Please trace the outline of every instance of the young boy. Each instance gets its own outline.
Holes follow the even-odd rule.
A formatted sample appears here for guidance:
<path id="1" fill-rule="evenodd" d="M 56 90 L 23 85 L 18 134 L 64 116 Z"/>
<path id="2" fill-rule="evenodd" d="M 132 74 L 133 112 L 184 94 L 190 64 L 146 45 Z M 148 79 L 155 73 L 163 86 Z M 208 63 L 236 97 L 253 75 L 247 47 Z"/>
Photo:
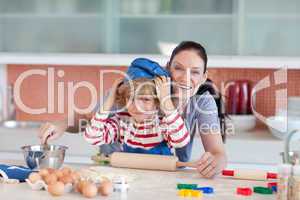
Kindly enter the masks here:
<path id="1" fill-rule="evenodd" d="M 129 80 L 117 80 L 113 85 L 110 94 L 99 111 L 95 114 L 85 132 L 84 137 L 88 142 L 94 145 L 111 144 L 109 143 L 118 142 L 122 144 L 124 152 L 141 153 L 167 155 L 172 155 L 171 148 L 179 148 L 184 146 L 190 142 L 190 135 L 181 116 L 179 114 L 173 104 L 170 92 L 170 80 L 168 72 L 157 63 L 147 59 L 140 58 L 133 61 L 127 72 Z M 111 116 L 110 110 L 114 104 L 126 108 L 126 112 L 120 112 L 116 113 Z M 162 110 L 163 116 L 158 115 Z"/>

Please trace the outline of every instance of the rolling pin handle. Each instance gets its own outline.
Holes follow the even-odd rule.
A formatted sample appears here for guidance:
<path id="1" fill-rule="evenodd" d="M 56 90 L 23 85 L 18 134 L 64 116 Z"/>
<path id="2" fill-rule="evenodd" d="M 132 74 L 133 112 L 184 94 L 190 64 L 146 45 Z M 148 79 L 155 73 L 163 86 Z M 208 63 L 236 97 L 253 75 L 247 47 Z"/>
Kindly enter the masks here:
<path id="1" fill-rule="evenodd" d="M 95 162 L 99 163 L 100 162 L 110 162 L 110 157 L 104 156 L 103 154 L 99 155 L 100 154 L 96 155 L 95 155 L 90 158 Z"/>
<path id="2" fill-rule="evenodd" d="M 197 167 L 196 162 L 183 162 L 177 161 L 176 163 L 176 167 L 187 167 L 196 168 Z"/>

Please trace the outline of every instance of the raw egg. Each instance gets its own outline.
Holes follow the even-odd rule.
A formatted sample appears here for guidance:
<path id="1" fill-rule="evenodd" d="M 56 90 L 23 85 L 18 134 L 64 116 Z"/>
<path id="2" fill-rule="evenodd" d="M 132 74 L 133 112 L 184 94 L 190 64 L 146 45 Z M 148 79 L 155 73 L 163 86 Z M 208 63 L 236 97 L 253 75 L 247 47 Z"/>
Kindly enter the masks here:
<path id="1" fill-rule="evenodd" d="M 64 194 L 64 185 L 63 183 L 58 181 L 59 182 L 56 182 L 52 184 L 48 185 L 48 192 L 53 196 L 60 196 Z"/>

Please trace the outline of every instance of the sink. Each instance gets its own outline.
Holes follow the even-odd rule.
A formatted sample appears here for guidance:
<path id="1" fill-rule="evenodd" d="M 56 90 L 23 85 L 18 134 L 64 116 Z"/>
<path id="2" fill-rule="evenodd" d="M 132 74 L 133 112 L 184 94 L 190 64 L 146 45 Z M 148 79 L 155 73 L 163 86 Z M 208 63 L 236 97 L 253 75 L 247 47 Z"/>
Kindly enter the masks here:
<path id="1" fill-rule="evenodd" d="M 0 127 L 9 128 L 38 128 L 41 126 L 42 122 L 32 121 L 21 121 L 11 120 L 7 120 L 9 121 L 4 121 L 0 123 Z"/>

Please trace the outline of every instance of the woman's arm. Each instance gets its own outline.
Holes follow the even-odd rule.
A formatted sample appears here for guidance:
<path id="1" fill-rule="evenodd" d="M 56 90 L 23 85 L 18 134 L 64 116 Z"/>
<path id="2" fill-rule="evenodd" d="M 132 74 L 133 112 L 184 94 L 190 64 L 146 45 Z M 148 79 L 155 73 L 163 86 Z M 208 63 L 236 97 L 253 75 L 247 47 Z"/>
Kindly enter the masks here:
<path id="1" fill-rule="evenodd" d="M 209 93 L 205 93 L 197 97 L 197 104 L 196 102 L 197 107 L 194 108 L 196 118 L 195 122 L 199 124 L 197 131 L 200 135 L 205 152 L 201 157 L 197 163 L 197 169 L 200 174 L 206 178 L 210 178 L 219 173 L 226 167 L 227 161 L 225 147 L 223 143 L 221 133 L 220 122 L 218 116 L 218 109 L 213 97 Z"/>
<path id="2" fill-rule="evenodd" d="M 205 152 L 202 156 L 197 163 L 197 169 L 199 173 L 203 176 L 207 178 L 210 178 L 218 174 L 226 167 L 227 163 L 227 158 L 225 148 L 222 139 L 221 135 L 218 131 L 217 133 L 211 132 L 212 133 L 201 134 L 201 138 L 204 148 Z"/>
<path id="3" fill-rule="evenodd" d="M 47 122 L 41 125 L 40 130 L 39 128 L 38 136 L 42 144 L 46 143 L 46 141 L 49 141 L 54 140 L 62 136 L 65 132 L 72 133 L 76 134 L 82 131 L 82 130 L 86 125 L 88 121 L 90 121 L 94 113 L 93 113 L 83 115 L 75 114 L 75 117 L 73 126 L 69 126 L 68 123 L 68 119 L 66 116 L 63 120 L 51 122 Z M 85 121 L 85 123 L 81 122 Z"/>

